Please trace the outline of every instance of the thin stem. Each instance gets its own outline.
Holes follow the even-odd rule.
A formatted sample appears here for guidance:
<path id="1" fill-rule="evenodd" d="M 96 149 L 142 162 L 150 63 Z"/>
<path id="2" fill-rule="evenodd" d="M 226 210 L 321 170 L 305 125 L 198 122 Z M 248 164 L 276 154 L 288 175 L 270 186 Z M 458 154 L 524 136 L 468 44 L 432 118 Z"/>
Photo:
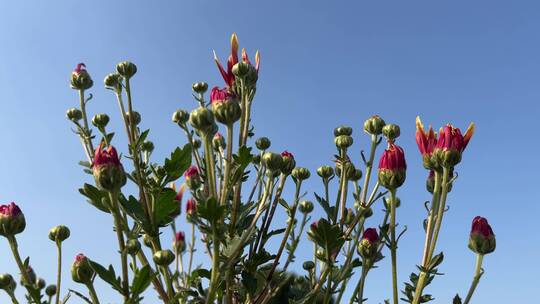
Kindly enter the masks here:
<path id="1" fill-rule="evenodd" d="M 61 242 L 57 240 L 56 245 L 57 245 L 58 259 L 57 272 L 56 297 L 55 304 L 60 304 L 60 299 L 61 281 L 62 261 L 62 249 Z"/>
<path id="2" fill-rule="evenodd" d="M 475 273 L 470 288 L 464 301 L 463 304 L 468 304 L 476 288 L 483 273 L 482 268 L 482 264 L 484 255 L 480 254 L 477 254 L 476 263 Z"/>
<path id="3" fill-rule="evenodd" d="M 111 201 L 111 213 L 113 216 L 115 228 L 117 236 L 121 259 L 122 275 L 122 286 L 124 299 L 126 302 L 129 298 L 129 285 L 127 257 L 123 233 L 123 228 L 121 224 L 121 220 L 119 212 L 118 193 L 109 192 L 109 196 Z"/>
<path id="4" fill-rule="evenodd" d="M 434 174 L 434 186 L 430 212 L 428 218 L 426 230 L 426 235 L 423 255 L 422 262 L 422 266 L 426 266 L 429 261 L 428 258 L 428 253 L 431 246 L 432 237 L 435 213 L 438 213 L 439 199 L 441 181 L 441 177 L 439 172 L 435 171 Z"/>
<path id="5" fill-rule="evenodd" d="M 17 300 L 13 291 L 9 290 L 6 289 L 6 291 L 12 301 L 13 304 L 19 304 L 18 300 Z M 50 303 L 50 298 L 49 301 Z"/>
<path id="6" fill-rule="evenodd" d="M 21 259 L 18 249 L 17 241 L 13 235 L 9 235 L 7 238 L 9 244 L 17 265 L 25 282 L 33 287 L 28 286 L 24 286 L 27 288 L 29 294 L 33 299 L 36 303 L 40 303 L 40 297 L 39 293 L 34 292 L 30 289 L 35 289 L 35 282 L 32 282 L 28 273 L 28 269 L 26 269 Z M 22 284 L 25 285 L 27 284 Z"/>
<path id="7" fill-rule="evenodd" d="M 210 286 L 208 296 L 206 303 L 208 304 L 213 303 L 216 293 L 216 289 L 218 284 L 219 272 L 219 238 L 216 227 L 217 223 L 213 223 L 212 228 L 213 226 L 212 233 L 214 242 L 213 246 L 212 269 L 211 275 Z"/>
<path id="8" fill-rule="evenodd" d="M 350 299 L 349 304 L 353 304 L 355 298 L 357 295 L 358 303 L 361 304 L 363 303 L 363 294 L 365 282 L 369 269 L 369 267 L 365 264 L 365 260 L 364 263 L 362 267 L 362 271 L 360 279 Z"/>
<path id="9" fill-rule="evenodd" d="M 93 304 L 98 304 L 100 303 L 97 295 L 96 291 L 92 282 L 91 282 L 87 284 L 86 285 L 89 291 L 89 294 Z"/>
<path id="10" fill-rule="evenodd" d="M 398 303 L 398 297 L 397 274 L 397 253 L 396 230 L 396 189 L 390 190 L 392 203 L 391 201 L 390 224 L 390 231 L 391 235 L 390 246 L 391 255 L 392 271 L 392 276 L 393 298 L 393 303 L 396 304 Z"/>
<path id="11" fill-rule="evenodd" d="M 297 236 L 293 241 L 292 245 L 291 246 L 291 252 L 288 256 L 286 262 L 283 267 L 283 271 L 286 271 L 289 265 L 292 261 L 294 257 L 294 253 L 296 250 L 303 232 L 308 220 L 308 216 L 306 212 L 305 214 L 304 212 L 301 224 L 300 229 Z"/>
<path id="12" fill-rule="evenodd" d="M 196 241 L 195 236 L 195 225 L 193 222 L 191 225 L 192 230 L 191 233 L 191 242 L 188 249 L 189 253 L 188 272 L 188 274 L 191 274 L 193 258 L 195 242 Z M 186 288 L 188 283 L 186 279 Z"/>
<path id="13" fill-rule="evenodd" d="M 159 278 L 155 276 L 152 282 L 154 286 L 154 287 L 158 293 L 160 298 L 164 303 L 168 303 L 169 299 L 168 295 L 167 294 L 163 288 L 162 284 Z M 148 262 L 143 250 L 139 250 L 137 254 L 137 256 L 141 262 L 141 263 L 143 267 L 150 264 Z"/>
<path id="14" fill-rule="evenodd" d="M 215 165 L 214 160 L 214 156 L 211 144 L 211 140 L 208 135 L 204 135 L 203 137 L 205 153 L 206 171 L 207 182 L 209 183 L 208 187 L 209 195 L 217 199 L 216 182 L 215 170 L 214 165 Z"/>
<path id="15" fill-rule="evenodd" d="M 85 135 L 85 141 L 89 150 L 91 156 L 94 152 L 93 144 L 91 139 L 89 136 L 89 125 L 86 110 L 86 103 L 84 95 L 84 91 L 82 88 L 79 92 L 80 104 L 84 126 Z"/>

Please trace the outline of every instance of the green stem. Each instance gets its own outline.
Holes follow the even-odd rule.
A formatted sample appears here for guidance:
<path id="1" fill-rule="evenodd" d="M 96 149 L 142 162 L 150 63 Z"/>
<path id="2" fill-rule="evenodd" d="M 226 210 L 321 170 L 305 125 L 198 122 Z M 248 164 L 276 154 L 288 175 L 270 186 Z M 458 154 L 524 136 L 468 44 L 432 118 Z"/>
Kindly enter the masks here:
<path id="1" fill-rule="evenodd" d="M 62 260 L 62 248 L 61 243 L 62 242 L 58 241 L 56 243 L 57 247 L 58 257 L 57 275 L 56 294 L 56 298 L 55 302 L 56 304 L 60 304 L 60 300 L 61 280 Z"/>
<path id="2" fill-rule="evenodd" d="M 86 285 L 89 291 L 89 294 L 93 304 L 98 304 L 100 303 L 97 295 L 96 291 L 92 282 L 91 282 L 87 284 Z"/>
<path id="3" fill-rule="evenodd" d="M 189 255 L 188 270 L 188 274 L 191 274 L 193 258 L 195 242 L 195 224 L 192 223 L 191 225 L 192 229 L 191 234 L 191 242 L 189 246 Z M 186 287 L 189 285 L 187 285 L 188 283 L 186 279 L 186 281 Z"/>
<path id="4" fill-rule="evenodd" d="M 206 303 L 208 304 L 213 303 L 215 296 L 217 292 L 216 291 L 218 283 L 219 273 L 219 238 L 216 227 L 217 223 L 215 223 L 211 226 L 213 227 L 212 232 L 214 242 L 213 246 L 212 267 L 211 277 L 209 290 L 208 297 Z"/>
<path id="5" fill-rule="evenodd" d="M 87 146 L 90 151 L 88 151 L 90 155 L 93 155 L 94 151 L 93 144 L 91 139 L 89 136 L 89 130 L 90 132 L 89 125 L 86 110 L 86 104 L 84 94 L 84 90 L 79 90 L 80 105 L 82 114 L 83 124 L 84 122 L 85 140 Z"/>
<path id="6" fill-rule="evenodd" d="M 18 249 L 17 241 L 13 235 L 9 235 L 7 238 L 9 244 L 17 265 L 25 282 L 33 286 L 25 286 L 29 294 L 33 299 L 36 303 L 40 303 L 40 297 L 39 293 L 32 292 L 38 290 L 35 286 L 35 282 L 31 282 L 28 272 L 23 263 L 20 256 Z M 25 285 L 27 284 L 22 284 Z"/>
<path id="7" fill-rule="evenodd" d="M 211 140 L 208 135 L 204 135 L 203 137 L 205 153 L 205 157 L 207 182 L 209 183 L 208 187 L 209 195 L 217 199 L 216 183 L 216 179 L 214 167 L 215 163 L 214 160 L 214 156 L 211 144 Z"/>
<path id="8" fill-rule="evenodd" d="M 396 304 L 398 303 L 398 297 L 397 274 L 397 253 L 396 230 L 396 189 L 390 190 L 392 203 L 391 201 L 390 224 L 390 249 L 391 253 L 392 273 L 393 300 L 393 303 Z"/>
<path id="9" fill-rule="evenodd" d="M 439 195 L 441 183 L 441 177 L 439 172 L 435 171 L 434 176 L 434 182 L 435 180 L 434 186 L 430 212 L 428 217 L 428 221 L 426 227 L 426 235 L 424 248 L 422 262 L 422 266 L 426 266 L 429 261 L 428 259 L 428 255 L 431 245 L 434 221 L 434 217 L 437 212 L 438 214 L 439 200 Z"/>
<path id="10" fill-rule="evenodd" d="M 13 291 L 7 289 L 5 290 L 8 295 L 12 301 L 13 304 L 19 304 L 18 300 L 17 300 Z M 50 300 L 49 298 L 49 302 L 50 304 Z"/>
<path id="11" fill-rule="evenodd" d="M 445 211 L 445 207 L 449 186 L 449 168 L 443 168 L 442 191 L 436 220 L 435 225 L 435 229 L 433 233 L 433 239 L 430 248 L 428 258 L 430 260 L 435 250 L 437 241 L 441 226 L 443 217 Z"/>
<path id="12" fill-rule="evenodd" d="M 477 254 L 475 272 L 473 280 L 467 295 L 463 303 L 464 304 L 468 304 L 477 286 L 482 275 L 482 264 L 484 255 L 480 254 Z"/>
<path id="13" fill-rule="evenodd" d="M 169 302 L 169 298 L 167 294 L 163 288 L 162 284 L 158 276 L 153 278 L 152 282 L 154 286 L 154 287 L 158 293 L 160 298 L 165 304 Z M 143 267 L 147 265 L 149 265 L 149 263 L 145 255 L 143 250 L 139 250 L 137 254 L 137 256 L 141 262 L 141 263 Z"/>
<path id="14" fill-rule="evenodd" d="M 365 260 L 364 263 L 362 267 L 362 271 L 360 279 L 350 299 L 349 304 L 353 304 L 354 302 L 356 295 L 358 299 L 358 303 L 361 304 L 363 303 L 363 294 L 365 282 L 369 269 L 369 267 L 365 264 Z"/>
<path id="15" fill-rule="evenodd" d="M 127 254 L 126 254 L 124 238 L 123 233 L 123 228 L 121 224 L 121 219 L 119 211 L 118 195 L 119 194 L 111 191 L 109 195 L 111 202 L 111 213 L 113 216 L 115 228 L 117 236 L 121 259 L 122 275 L 122 285 L 124 300 L 126 303 L 129 299 L 129 291 Z"/>

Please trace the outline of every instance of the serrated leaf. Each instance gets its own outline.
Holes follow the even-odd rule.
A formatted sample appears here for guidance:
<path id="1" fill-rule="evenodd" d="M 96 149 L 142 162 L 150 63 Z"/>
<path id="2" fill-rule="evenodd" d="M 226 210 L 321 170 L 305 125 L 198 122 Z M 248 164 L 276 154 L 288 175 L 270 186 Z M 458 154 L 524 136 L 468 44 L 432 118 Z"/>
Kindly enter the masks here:
<path id="1" fill-rule="evenodd" d="M 106 282 L 112 287 L 121 293 L 123 293 L 120 281 L 120 278 L 116 276 L 114 269 L 112 265 L 109 265 L 109 268 L 107 269 L 98 263 L 94 261 L 91 260 L 89 261 L 91 266 L 101 279 Z"/>
<path id="2" fill-rule="evenodd" d="M 257 287 L 257 278 L 250 273 L 244 271 L 241 273 L 242 279 L 241 281 L 242 283 L 249 295 L 253 297 L 256 291 Z"/>
<path id="3" fill-rule="evenodd" d="M 131 285 L 131 290 L 132 294 L 137 295 L 141 294 L 142 293 L 147 289 L 151 282 L 154 278 L 156 274 L 151 269 L 150 265 L 146 265 L 140 269 L 136 272 Z"/>
<path id="4" fill-rule="evenodd" d="M 170 158 L 165 159 L 163 168 L 167 174 L 166 183 L 173 181 L 177 179 L 188 169 L 191 164 L 192 160 L 192 148 L 190 144 L 187 144 L 182 148 L 177 147 L 171 154 Z"/>
<path id="5" fill-rule="evenodd" d="M 164 188 L 159 194 L 155 205 L 154 214 L 155 221 L 158 225 L 163 226 L 169 223 L 174 219 L 174 215 L 178 213 L 179 204 L 176 200 L 176 191 L 170 188 Z"/>
<path id="6" fill-rule="evenodd" d="M 105 202 L 108 202 L 109 200 L 107 191 L 98 189 L 98 188 L 92 185 L 85 183 L 82 188 L 79 189 L 79 192 L 83 195 L 89 199 L 86 201 L 98 209 L 106 213 L 110 213 L 109 209 Z"/>
<path id="7" fill-rule="evenodd" d="M 197 213 L 199 217 L 213 223 L 222 218 L 225 212 L 227 206 L 220 206 L 215 198 L 211 197 L 211 198 L 201 202 L 197 205 Z"/>
<path id="8" fill-rule="evenodd" d="M 317 223 L 317 225 L 313 225 L 311 229 L 308 232 L 308 237 L 318 245 L 323 248 L 328 255 L 331 255 L 342 246 L 345 241 L 342 230 L 340 229 L 339 225 L 335 224 L 333 225 L 325 219 L 320 219 Z"/>

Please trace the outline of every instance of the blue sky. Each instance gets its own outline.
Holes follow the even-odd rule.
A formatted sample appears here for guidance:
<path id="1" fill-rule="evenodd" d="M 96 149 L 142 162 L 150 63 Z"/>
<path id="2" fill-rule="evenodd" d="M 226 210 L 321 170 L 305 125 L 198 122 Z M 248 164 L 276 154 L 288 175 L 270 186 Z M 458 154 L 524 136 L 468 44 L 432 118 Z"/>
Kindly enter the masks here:
<path id="1" fill-rule="evenodd" d="M 69 88 L 68 77 L 77 62 L 85 62 L 95 81 L 89 113 L 110 113 L 113 127 L 121 134 L 116 102 L 110 92 L 102 88 L 102 79 L 121 60 L 132 60 L 140 69 L 133 81 L 136 109 L 143 113 L 143 127 L 152 129 L 150 137 L 156 143 L 155 160 L 161 160 L 175 147 L 186 143 L 179 129 L 169 119 L 176 108 L 190 109 L 197 106 L 191 97 L 191 82 L 205 80 L 212 86 L 223 84 L 212 60 L 212 48 L 225 60 L 231 32 L 238 32 L 241 46 L 246 46 L 250 55 L 261 49 L 261 69 L 253 116 L 257 135 L 271 137 L 275 151 L 288 150 L 295 154 L 298 164 L 314 170 L 321 164 L 330 164 L 334 150 L 332 129 L 346 123 L 355 129 L 351 158 L 358 163 L 360 150 L 367 149 L 368 139 L 361 130 L 364 119 L 375 113 L 401 126 L 400 144 L 405 148 L 408 165 L 407 182 L 399 192 L 402 202 L 397 221 L 409 228 L 399 247 L 399 281 L 405 281 L 421 258 L 423 202 L 430 198 L 424 187 L 426 173 L 414 141 L 414 118 L 420 114 L 425 124 L 442 125 L 450 121 L 463 129 L 473 120 L 478 128 L 458 168 L 459 177 L 449 197 L 450 210 L 446 216 L 439 245 L 446 257 L 440 269 L 445 275 L 436 279 L 429 289 L 439 303 L 449 303 L 455 293 L 465 294 L 472 278 L 474 255 L 466 248 L 470 222 L 475 215 L 487 216 L 497 236 L 497 251 L 485 258 L 485 273 L 474 299 L 475 303 L 534 303 L 537 294 L 540 242 L 536 229 L 539 215 L 537 184 L 539 142 L 535 139 L 538 127 L 540 68 L 540 5 L 535 1 L 306 1 L 165 1 L 157 3 L 138 1 L 8 1 L 0 3 L 0 133 L 2 138 L 0 164 L 0 202 L 17 201 L 27 217 L 27 230 L 19 238 L 22 255 L 30 255 L 38 275 L 53 283 L 55 247 L 47 238 L 48 229 L 62 222 L 70 227 L 73 235 L 65 244 L 66 271 L 76 253 L 82 252 L 103 263 L 117 263 L 111 218 L 87 205 L 76 189 L 90 180 L 76 163 L 84 157 L 79 143 L 65 117 L 65 110 L 77 104 L 76 92 Z M 389 259 L 384 259 L 380 267 L 370 272 L 365 294 L 369 303 L 380 303 L 390 292 Z M 17 273 L 5 240 L 0 240 L 0 272 Z M 118 303 L 120 298 L 99 283 L 97 288 L 105 303 Z M 305 190 L 322 192 L 320 181 L 313 176 Z M 64 271 L 64 286 L 82 290 Z M 308 250 L 299 252 L 298 265 L 312 253 Z M 125 151 L 125 140 L 118 138 L 117 144 Z M 378 217 L 374 217 L 367 225 L 376 226 Z M 8 301 L 2 292 L 0 302 Z M 204 258 L 196 262 L 209 264 Z M 147 303 L 154 303 L 150 294 Z"/>

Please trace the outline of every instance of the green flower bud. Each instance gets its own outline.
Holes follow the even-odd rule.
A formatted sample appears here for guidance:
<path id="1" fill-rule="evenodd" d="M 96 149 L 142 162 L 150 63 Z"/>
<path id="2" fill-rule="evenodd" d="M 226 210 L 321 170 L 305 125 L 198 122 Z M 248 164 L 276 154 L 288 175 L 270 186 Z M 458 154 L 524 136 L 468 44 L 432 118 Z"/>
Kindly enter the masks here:
<path id="1" fill-rule="evenodd" d="M 129 79 L 136 74 L 137 70 L 137 68 L 135 64 L 131 62 L 127 61 L 123 61 L 123 62 L 118 63 L 116 67 L 117 73 L 124 77 L 124 78 Z"/>
<path id="2" fill-rule="evenodd" d="M 334 140 L 335 144 L 338 149 L 346 149 L 352 145 L 353 143 L 353 139 L 351 136 L 347 135 L 338 135 Z"/>
<path id="3" fill-rule="evenodd" d="M 400 128 L 398 125 L 394 124 L 387 124 L 382 128 L 382 132 L 385 137 L 386 137 L 388 141 L 392 142 L 397 138 L 400 136 Z"/>
<path id="4" fill-rule="evenodd" d="M 56 293 L 57 289 L 56 285 L 49 285 L 45 290 L 45 294 L 50 297 L 54 296 Z"/>
<path id="5" fill-rule="evenodd" d="M 249 63 L 245 61 L 242 61 L 237 63 L 232 67 L 232 71 L 233 75 L 239 78 L 242 78 L 246 76 L 250 71 L 250 65 Z"/>
<path id="6" fill-rule="evenodd" d="M 49 239 L 53 241 L 58 243 L 62 242 L 68 238 L 69 238 L 70 234 L 70 232 L 69 228 L 63 225 L 59 225 L 50 229 L 49 234 Z"/>
<path id="7" fill-rule="evenodd" d="M 281 155 L 283 160 L 283 164 L 281 170 L 282 173 L 286 175 L 292 174 L 291 173 L 294 168 L 295 168 L 296 164 L 293 154 L 287 151 L 283 151 Z"/>
<path id="8" fill-rule="evenodd" d="M 103 150 L 101 144 L 96 150 L 92 167 L 93 175 L 97 185 L 104 190 L 113 191 L 117 191 L 126 184 L 127 178 L 123 167 L 119 160 L 117 151 L 113 146 L 109 146 L 107 149 Z"/>
<path id="9" fill-rule="evenodd" d="M 362 171 L 359 169 L 353 168 L 353 170 L 350 170 L 348 173 L 348 179 L 353 181 L 357 181 L 361 179 L 362 177 Z"/>
<path id="10" fill-rule="evenodd" d="M 200 148 L 202 143 L 201 142 L 199 139 L 194 139 L 193 142 L 192 147 L 195 151 L 196 150 Z"/>
<path id="11" fill-rule="evenodd" d="M 334 129 L 334 136 L 337 137 L 342 135 L 351 136 L 353 131 L 351 127 L 347 126 L 340 126 Z"/>
<path id="12" fill-rule="evenodd" d="M 147 152 L 149 153 L 153 152 L 154 148 L 154 146 L 153 142 L 149 141 L 144 141 L 141 145 L 141 149 L 143 152 Z"/>
<path id="13" fill-rule="evenodd" d="M 385 122 L 382 118 L 377 115 L 374 115 L 366 120 L 364 123 L 364 131 L 369 134 L 374 135 L 380 135 L 382 132 L 384 125 L 385 127 Z"/>
<path id="14" fill-rule="evenodd" d="M 122 77 L 120 74 L 116 73 L 110 73 L 105 77 L 104 82 L 106 88 L 114 90 L 117 92 L 121 92 L 122 88 Z"/>
<path id="15" fill-rule="evenodd" d="M 300 212 L 301 212 L 304 214 L 308 214 L 312 212 L 314 208 L 314 206 L 312 202 L 307 200 L 300 202 L 299 208 Z"/>
<path id="16" fill-rule="evenodd" d="M 75 260 L 71 268 L 71 272 L 73 281 L 83 284 L 90 284 L 94 276 L 95 272 L 91 266 L 89 260 L 83 253 L 77 255 Z"/>
<path id="17" fill-rule="evenodd" d="M 38 288 L 38 289 L 42 290 L 41 289 L 45 288 L 46 284 L 45 280 L 41 278 L 39 278 L 36 283 L 36 284 Z"/>
<path id="18" fill-rule="evenodd" d="M 0 289 L 8 290 L 11 286 L 15 283 L 13 278 L 10 274 L 6 273 L 7 274 L 0 274 Z"/>
<path id="19" fill-rule="evenodd" d="M 380 241 L 379 236 L 375 228 L 367 228 L 364 232 L 361 240 L 358 246 L 358 252 L 360 256 L 367 260 L 372 264 L 377 256 L 378 252 L 378 248 Z"/>
<path id="20" fill-rule="evenodd" d="M 213 115 L 212 111 L 207 108 L 203 107 L 199 107 L 191 112 L 189 121 L 192 127 L 198 131 L 200 135 L 206 135 L 210 134 L 214 131 L 215 125 L 214 115 Z"/>
<path id="21" fill-rule="evenodd" d="M 323 165 L 317 169 L 317 173 L 320 177 L 324 179 L 328 179 L 332 177 L 334 174 L 334 170 L 332 167 L 325 165 Z"/>
<path id="22" fill-rule="evenodd" d="M 5 205 L 0 205 L 0 235 L 7 237 L 9 236 L 13 236 L 22 232 L 23 232 L 26 226 L 26 223 L 24 215 L 19 207 L 13 202 Z"/>
<path id="23" fill-rule="evenodd" d="M 82 119 L 82 113 L 79 109 L 75 108 L 70 108 L 72 109 L 68 109 L 66 113 L 66 117 L 70 120 L 74 122 L 77 122 Z"/>
<path id="24" fill-rule="evenodd" d="M 133 119 L 132 118 L 129 111 L 127 113 L 126 111 L 125 117 L 128 123 L 129 124 L 131 125 L 133 120 L 134 126 L 135 125 L 138 125 L 141 121 L 141 117 L 140 113 L 136 112 L 137 111 L 132 111 L 133 117 Z"/>
<path id="25" fill-rule="evenodd" d="M 262 161 L 265 166 L 268 170 L 273 172 L 280 171 L 282 167 L 283 163 L 283 158 L 279 154 L 271 152 L 267 152 L 263 154 Z"/>
<path id="26" fill-rule="evenodd" d="M 73 72 L 72 71 L 70 82 L 72 88 L 78 90 L 86 90 L 92 87 L 93 85 L 93 81 L 87 71 L 84 63 L 79 63 Z"/>
<path id="27" fill-rule="evenodd" d="M 140 242 L 136 239 L 129 239 L 126 243 L 126 250 L 128 254 L 132 255 L 136 255 L 139 251 L 141 247 L 141 246 Z"/>
<path id="28" fill-rule="evenodd" d="M 193 83 L 192 87 L 193 91 L 200 94 L 204 94 L 207 90 L 208 88 L 208 84 L 205 82 L 195 82 L 197 83 Z"/>
<path id="29" fill-rule="evenodd" d="M 261 137 L 257 139 L 255 143 L 257 148 L 258 149 L 262 151 L 267 150 L 271 145 L 271 140 L 266 137 Z"/>
<path id="30" fill-rule="evenodd" d="M 98 114 L 94 116 L 92 120 L 92 124 L 96 127 L 100 129 L 104 129 L 106 127 L 110 120 L 108 115 L 106 114 Z"/>
<path id="31" fill-rule="evenodd" d="M 390 197 L 388 198 L 383 199 L 384 205 L 386 210 L 390 210 L 391 208 L 391 199 Z M 401 200 L 400 202 L 400 200 L 397 196 L 396 199 L 396 208 L 400 207 Z"/>
<path id="32" fill-rule="evenodd" d="M 475 253 L 483 255 L 491 253 L 496 249 L 496 241 L 494 233 L 491 227 L 486 219 L 477 215 L 473 220 L 470 234 L 468 247 Z"/>
<path id="33" fill-rule="evenodd" d="M 146 234 L 144 234 L 143 239 L 143 241 L 144 245 L 148 247 L 148 248 L 152 248 L 152 237 L 150 235 Z"/>
<path id="34" fill-rule="evenodd" d="M 308 179 L 310 176 L 310 171 L 306 168 L 300 167 L 296 167 L 292 172 L 292 176 L 295 180 L 300 181 L 302 181 Z"/>
<path id="35" fill-rule="evenodd" d="M 242 110 L 237 96 L 226 88 L 220 90 L 218 87 L 214 87 L 211 92 L 210 100 L 211 102 L 213 112 L 217 121 L 221 123 L 226 125 L 230 125 L 239 120 L 242 114 Z"/>
<path id="36" fill-rule="evenodd" d="M 188 120 L 189 120 L 190 116 L 190 115 L 188 112 L 181 109 L 179 109 L 175 111 L 172 116 L 172 121 L 177 124 L 180 125 L 185 125 Z"/>
<path id="37" fill-rule="evenodd" d="M 315 266 L 315 263 L 312 261 L 307 261 L 303 263 L 303 269 L 307 271 L 311 271 Z"/>
<path id="38" fill-rule="evenodd" d="M 175 258 L 175 257 L 174 253 L 170 250 L 166 249 L 168 250 L 161 250 L 156 252 L 153 256 L 153 260 L 157 265 L 162 266 L 167 266 L 173 262 Z"/>
<path id="39" fill-rule="evenodd" d="M 355 201 L 353 206 L 355 210 L 357 210 L 361 216 L 367 219 L 373 215 L 373 211 L 372 208 L 365 208 L 360 202 L 356 201 Z"/>

